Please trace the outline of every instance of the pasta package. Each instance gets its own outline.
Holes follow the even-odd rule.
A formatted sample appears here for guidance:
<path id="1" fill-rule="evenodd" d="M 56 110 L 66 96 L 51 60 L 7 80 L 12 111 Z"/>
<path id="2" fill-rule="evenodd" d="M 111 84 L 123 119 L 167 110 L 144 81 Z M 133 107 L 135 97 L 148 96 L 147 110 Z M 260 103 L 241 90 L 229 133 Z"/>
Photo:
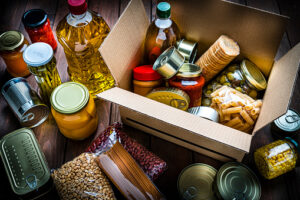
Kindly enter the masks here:
<path id="1" fill-rule="evenodd" d="M 120 143 L 115 134 L 113 132 L 105 143 L 103 152 L 98 152 L 100 153 L 96 161 L 100 167 L 123 195 L 127 200 L 161 200 L 165 199 L 164 197 L 157 188 L 129 154 Z"/>
<path id="2" fill-rule="evenodd" d="M 220 116 L 220 121 L 223 125 L 231 127 L 236 129 L 242 131 L 249 133 L 253 128 L 256 120 L 257 120 L 262 104 L 262 100 L 255 100 L 247 95 L 227 86 L 224 86 L 211 93 L 212 101 L 211 107 L 218 111 Z"/>

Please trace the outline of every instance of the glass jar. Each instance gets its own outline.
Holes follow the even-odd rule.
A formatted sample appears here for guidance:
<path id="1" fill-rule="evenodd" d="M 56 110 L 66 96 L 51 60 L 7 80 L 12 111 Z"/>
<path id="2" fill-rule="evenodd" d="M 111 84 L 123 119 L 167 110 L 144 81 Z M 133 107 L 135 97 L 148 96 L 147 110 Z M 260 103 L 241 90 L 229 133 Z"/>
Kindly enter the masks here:
<path id="1" fill-rule="evenodd" d="M 267 83 L 265 77 L 259 69 L 255 64 L 248 60 L 244 60 L 239 64 L 234 64 L 230 65 L 224 70 L 213 80 L 203 89 L 203 93 L 202 106 L 210 106 L 211 100 L 210 94 L 214 91 L 223 86 L 226 85 L 235 89 L 243 93 L 248 95 L 254 99 L 256 99 L 259 91 L 263 90 L 267 87 Z"/>
<path id="2" fill-rule="evenodd" d="M 23 53 L 29 44 L 27 40 L 25 39 L 23 34 L 17 31 L 9 31 L 2 33 L 0 36 L 0 54 L 1 56 L 4 60 L 6 64 L 8 73 L 15 77 L 24 77 L 30 74 L 26 64 L 23 59 Z"/>
<path id="3" fill-rule="evenodd" d="M 57 86 L 61 84 L 61 80 L 58 73 L 56 66 L 56 60 L 53 54 L 53 50 L 50 45 L 42 42 L 38 42 L 30 45 L 28 47 L 25 51 L 23 55 L 24 60 L 27 64 L 30 71 L 35 77 L 40 89 L 40 94 L 44 103 L 49 104 L 49 100 L 52 92 Z"/>
<path id="4" fill-rule="evenodd" d="M 82 140 L 86 138 L 96 131 L 98 124 L 98 117 L 96 108 L 94 100 L 85 86 L 79 83 L 73 82 L 66 82 L 57 87 L 53 92 L 51 96 L 51 111 L 60 131 L 65 137 L 76 140 Z"/>
<path id="5" fill-rule="evenodd" d="M 262 147 L 256 150 L 254 154 L 254 158 L 256 165 L 262 176 L 268 179 L 272 179 L 285 173 L 290 171 L 295 168 L 298 155 L 297 150 L 298 145 L 296 141 L 288 137 L 283 140 L 278 140 L 272 143 Z"/>
<path id="6" fill-rule="evenodd" d="M 49 19 L 46 12 L 40 9 L 32 9 L 27 11 L 23 14 L 22 21 L 27 32 L 30 38 L 32 43 L 39 42 L 44 42 L 50 44 L 54 51 L 57 47 L 57 43 L 55 39 L 51 28 Z"/>
<path id="7" fill-rule="evenodd" d="M 200 106 L 201 104 L 202 89 L 204 85 L 205 81 L 204 77 L 201 74 L 201 68 L 194 64 L 186 63 L 181 66 L 181 67 L 175 77 L 174 77 L 169 80 L 169 84 L 171 87 L 175 87 L 180 89 L 184 91 L 189 95 L 190 99 L 190 101 L 189 108 L 194 107 Z"/>

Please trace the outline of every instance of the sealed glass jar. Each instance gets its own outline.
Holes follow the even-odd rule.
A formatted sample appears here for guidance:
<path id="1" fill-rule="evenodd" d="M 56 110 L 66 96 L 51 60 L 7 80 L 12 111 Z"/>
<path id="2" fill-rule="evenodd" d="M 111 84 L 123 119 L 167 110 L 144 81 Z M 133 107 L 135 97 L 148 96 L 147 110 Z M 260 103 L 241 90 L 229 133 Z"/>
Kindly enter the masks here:
<path id="1" fill-rule="evenodd" d="M 32 43 L 39 42 L 44 42 L 50 44 L 54 51 L 57 47 L 57 43 L 55 39 L 51 28 L 49 19 L 46 12 L 40 9 L 32 9 L 27 11 L 23 14 L 22 21 L 27 32 L 30 38 Z"/>
<path id="2" fill-rule="evenodd" d="M 35 77 L 40 89 L 40 94 L 44 102 L 49 105 L 49 99 L 54 88 L 61 84 L 61 80 L 58 73 L 56 66 L 56 60 L 53 54 L 53 50 L 50 45 L 42 42 L 38 42 L 30 45 L 25 51 L 23 55 L 24 60 L 27 64 L 30 71 Z"/>
<path id="3" fill-rule="evenodd" d="M 210 94 L 217 89 L 225 85 L 233 88 L 243 93 L 248 95 L 254 99 L 256 99 L 259 91 L 266 89 L 267 85 L 266 79 L 262 73 L 259 69 L 255 64 L 248 60 L 244 60 L 239 64 L 234 64 L 230 65 L 224 70 L 213 80 L 203 89 L 203 93 L 202 106 L 210 106 L 211 100 Z"/>
<path id="4" fill-rule="evenodd" d="M 254 154 L 255 163 L 262 176 L 268 179 L 272 179 L 285 173 L 290 171 L 295 168 L 298 154 L 297 151 L 298 143 L 294 140 L 288 137 L 283 140 L 278 140 L 272 143 L 262 147 L 256 150 Z"/>
<path id="5" fill-rule="evenodd" d="M 26 64 L 23 59 L 23 54 L 24 50 L 28 47 L 29 44 L 23 34 L 17 31 L 9 31 L 2 33 L 0 36 L 0 55 L 4 60 L 6 64 L 7 70 L 12 76 L 17 77 L 23 77 L 29 75 L 30 73 L 28 69 Z"/>
<path id="6" fill-rule="evenodd" d="M 188 94 L 190 98 L 190 102 L 189 107 L 196 107 L 201 105 L 202 87 L 204 86 L 205 80 L 203 76 L 201 74 L 201 68 L 194 64 L 186 63 L 181 66 L 181 67 L 175 77 L 174 77 L 169 80 L 169 84 L 170 86 L 178 88 L 184 91 Z"/>
<path id="7" fill-rule="evenodd" d="M 98 124 L 98 117 L 94 100 L 85 86 L 79 83 L 73 82 L 66 82 L 57 87 L 53 92 L 51 96 L 51 110 L 52 114 L 55 119 L 57 124 L 60 131 L 65 137 L 76 140 L 82 140 L 86 138 L 96 131 Z"/>

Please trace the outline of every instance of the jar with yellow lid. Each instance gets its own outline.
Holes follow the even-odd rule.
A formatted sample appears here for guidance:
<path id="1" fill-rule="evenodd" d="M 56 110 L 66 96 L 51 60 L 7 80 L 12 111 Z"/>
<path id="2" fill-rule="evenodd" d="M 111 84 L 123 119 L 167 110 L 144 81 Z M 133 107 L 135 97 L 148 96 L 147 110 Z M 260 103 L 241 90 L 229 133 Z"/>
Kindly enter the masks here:
<path id="1" fill-rule="evenodd" d="M 203 88 L 202 106 L 210 106 L 211 100 L 210 94 L 214 91 L 225 85 L 233 88 L 245 94 L 249 95 L 252 99 L 257 99 L 259 91 L 265 90 L 267 86 L 266 80 L 264 76 L 260 70 L 255 64 L 250 61 L 245 59 L 239 64 L 234 64 L 230 65 L 224 70 L 213 80 L 207 85 Z"/>
<path id="2" fill-rule="evenodd" d="M 28 46 L 29 44 L 23 34 L 17 31 L 9 31 L 2 33 L 0 36 L 0 54 L 4 61 L 5 61 L 8 73 L 15 77 L 24 77 L 30 74 L 26 64 L 23 59 L 23 53 Z"/>
<path id="3" fill-rule="evenodd" d="M 278 140 L 274 142 L 260 148 L 256 150 L 254 154 L 254 158 L 256 165 L 262 176 L 268 179 L 272 179 L 283 174 L 292 170 L 295 168 L 298 155 L 297 151 L 298 143 L 294 140 L 288 137 L 283 140 Z"/>
<path id="4" fill-rule="evenodd" d="M 79 83 L 73 82 L 66 82 L 57 87 L 53 92 L 50 99 L 51 103 L 51 111 L 60 131 L 65 137 L 76 140 L 82 140 L 88 137 L 97 130 L 98 122 L 98 117 L 94 100 L 85 86 Z"/>

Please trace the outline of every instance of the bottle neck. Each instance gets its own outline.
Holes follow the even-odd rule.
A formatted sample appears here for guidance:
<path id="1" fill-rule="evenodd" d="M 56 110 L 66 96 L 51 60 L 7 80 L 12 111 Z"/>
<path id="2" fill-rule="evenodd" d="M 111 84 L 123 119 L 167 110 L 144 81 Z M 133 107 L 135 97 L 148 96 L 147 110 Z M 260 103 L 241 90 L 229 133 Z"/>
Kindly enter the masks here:
<path id="1" fill-rule="evenodd" d="M 83 19 L 86 15 L 87 11 L 86 10 L 83 14 L 77 15 L 70 13 L 73 18 L 77 20 Z"/>
<path id="2" fill-rule="evenodd" d="M 167 28 L 171 27 L 172 23 L 172 21 L 169 16 L 169 18 L 160 18 L 157 16 L 156 15 L 155 24 L 158 28 Z"/>

